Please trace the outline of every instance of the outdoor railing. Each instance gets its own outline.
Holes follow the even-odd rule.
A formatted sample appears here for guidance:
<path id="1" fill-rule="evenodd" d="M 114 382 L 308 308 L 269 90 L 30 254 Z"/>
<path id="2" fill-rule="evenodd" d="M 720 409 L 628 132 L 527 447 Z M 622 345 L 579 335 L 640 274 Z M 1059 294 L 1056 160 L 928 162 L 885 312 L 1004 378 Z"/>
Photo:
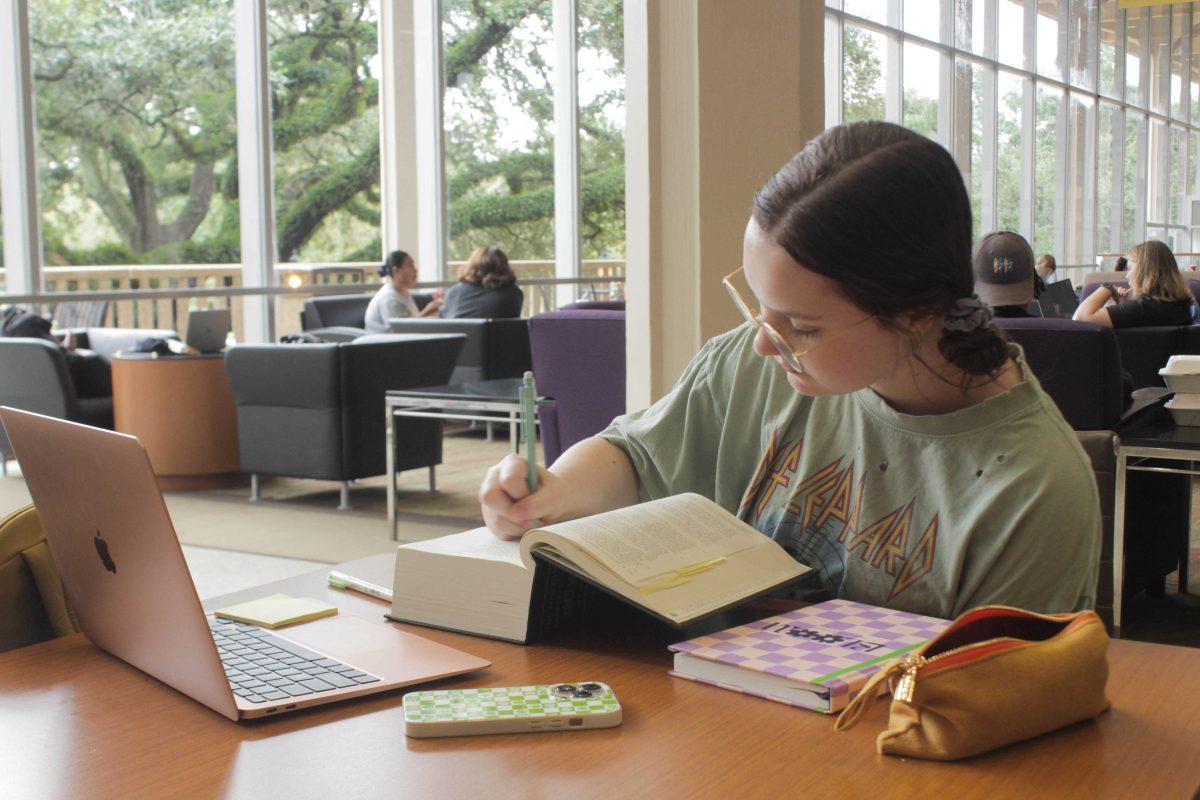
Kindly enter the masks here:
<path id="1" fill-rule="evenodd" d="M 243 297 L 266 294 L 275 296 L 276 337 L 300 330 L 300 312 L 305 301 L 313 296 L 348 293 L 373 293 L 380 284 L 376 263 L 347 263 L 327 265 L 282 264 L 276 267 L 276 286 L 265 289 L 241 287 L 241 265 L 152 265 L 93 267 L 47 267 L 43 269 L 44 293 L 53 298 L 39 298 L 31 303 L 41 312 L 74 327 L 74 320 L 89 320 L 85 324 L 109 327 L 159 327 L 182 331 L 188 311 L 199 308 L 230 307 L 236 339 L 242 340 L 241 306 Z M 584 260 L 579 278 L 554 278 L 554 261 L 513 261 L 512 266 L 526 297 L 522 313 L 526 316 L 557 308 L 558 287 L 565 285 L 574 287 L 573 297 L 577 300 L 623 298 L 624 260 Z M 418 283 L 417 292 L 452 286 L 455 280 Z M 451 262 L 449 272 L 453 274 L 462 262 Z"/>

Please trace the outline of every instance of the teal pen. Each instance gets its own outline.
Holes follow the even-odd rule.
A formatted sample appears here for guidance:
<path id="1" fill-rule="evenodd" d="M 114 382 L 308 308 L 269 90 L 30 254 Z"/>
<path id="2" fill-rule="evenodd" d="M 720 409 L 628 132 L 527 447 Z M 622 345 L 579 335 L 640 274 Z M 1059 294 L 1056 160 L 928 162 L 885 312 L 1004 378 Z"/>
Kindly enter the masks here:
<path id="1" fill-rule="evenodd" d="M 519 397 L 521 409 L 521 422 L 523 443 L 528 473 L 527 481 L 530 494 L 537 492 L 538 484 L 538 478 L 536 456 L 537 443 L 535 422 L 536 404 L 536 388 L 532 371 L 525 371 L 519 393 Z"/>

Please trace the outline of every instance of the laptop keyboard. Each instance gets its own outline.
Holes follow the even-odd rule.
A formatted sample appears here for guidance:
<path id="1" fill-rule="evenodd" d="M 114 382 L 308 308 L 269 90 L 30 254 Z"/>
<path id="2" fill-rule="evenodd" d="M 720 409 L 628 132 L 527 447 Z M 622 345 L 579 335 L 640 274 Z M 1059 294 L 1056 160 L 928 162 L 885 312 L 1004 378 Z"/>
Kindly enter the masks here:
<path id="1" fill-rule="evenodd" d="M 209 617 L 208 622 L 233 693 L 252 703 L 265 703 L 303 697 L 334 689 L 379 682 L 381 678 L 366 673 L 276 636 L 268 631 L 253 625 Z"/>

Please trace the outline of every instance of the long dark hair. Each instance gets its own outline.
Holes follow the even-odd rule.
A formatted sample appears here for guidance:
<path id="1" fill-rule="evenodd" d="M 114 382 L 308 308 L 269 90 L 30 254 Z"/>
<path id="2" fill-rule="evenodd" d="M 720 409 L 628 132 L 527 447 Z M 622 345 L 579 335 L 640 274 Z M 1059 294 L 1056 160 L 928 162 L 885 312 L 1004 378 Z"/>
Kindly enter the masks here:
<path id="1" fill-rule="evenodd" d="M 378 269 L 378 272 L 381 277 L 389 277 L 393 269 L 401 268 L 410 257 L 406 251 L 398 250 L 390 252 Z"/>
<path id="2" fill-rule="evenodd" d="M 971 206 L 959 170 L 949 153 L 935 142 L 897 125 L 881 122 L 859 122 L 828 129 L 809 143 L 760 188 L 754 199 L 753 217 L 767 235 L 803 267 L 831 279 L 849 302 L 898 330 L 907 317 L 947 314 L 958 300 L 973 295 Z M 937 346 L 945 358 L 970 376 L 994 376 L 1002 370 L 1010 355 L 1008 340 L 998 328 L 991 324 L 968 332 L 943 330 Z"/>

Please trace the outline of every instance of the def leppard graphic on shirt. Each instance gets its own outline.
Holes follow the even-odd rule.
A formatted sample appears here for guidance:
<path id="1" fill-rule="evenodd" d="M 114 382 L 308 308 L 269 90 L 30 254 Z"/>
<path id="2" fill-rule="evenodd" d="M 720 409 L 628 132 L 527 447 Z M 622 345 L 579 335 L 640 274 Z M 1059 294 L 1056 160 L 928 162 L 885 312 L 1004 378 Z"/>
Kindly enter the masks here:
<path id="1" fill-rule="evenodd" d="M 915 519 L 916 496 L 877 519 L 864 523 L 860 517 L 867 484 L 866 468 L 858 468 L 853 459 L 841 455 L 800 478 L 798 471 L 805 438 L 781 443 L 775 430 L 740 505 L 737 516 L 771 536 L 791 555 L 816 570 L 825 589 L 835 594 L 843 579 L 847 560 L 854 559 L 892 578 L 888 599 L 895 598 L 932 570 L 936 551 L 939 515 L 935 512 L 926 523 Z"/>

